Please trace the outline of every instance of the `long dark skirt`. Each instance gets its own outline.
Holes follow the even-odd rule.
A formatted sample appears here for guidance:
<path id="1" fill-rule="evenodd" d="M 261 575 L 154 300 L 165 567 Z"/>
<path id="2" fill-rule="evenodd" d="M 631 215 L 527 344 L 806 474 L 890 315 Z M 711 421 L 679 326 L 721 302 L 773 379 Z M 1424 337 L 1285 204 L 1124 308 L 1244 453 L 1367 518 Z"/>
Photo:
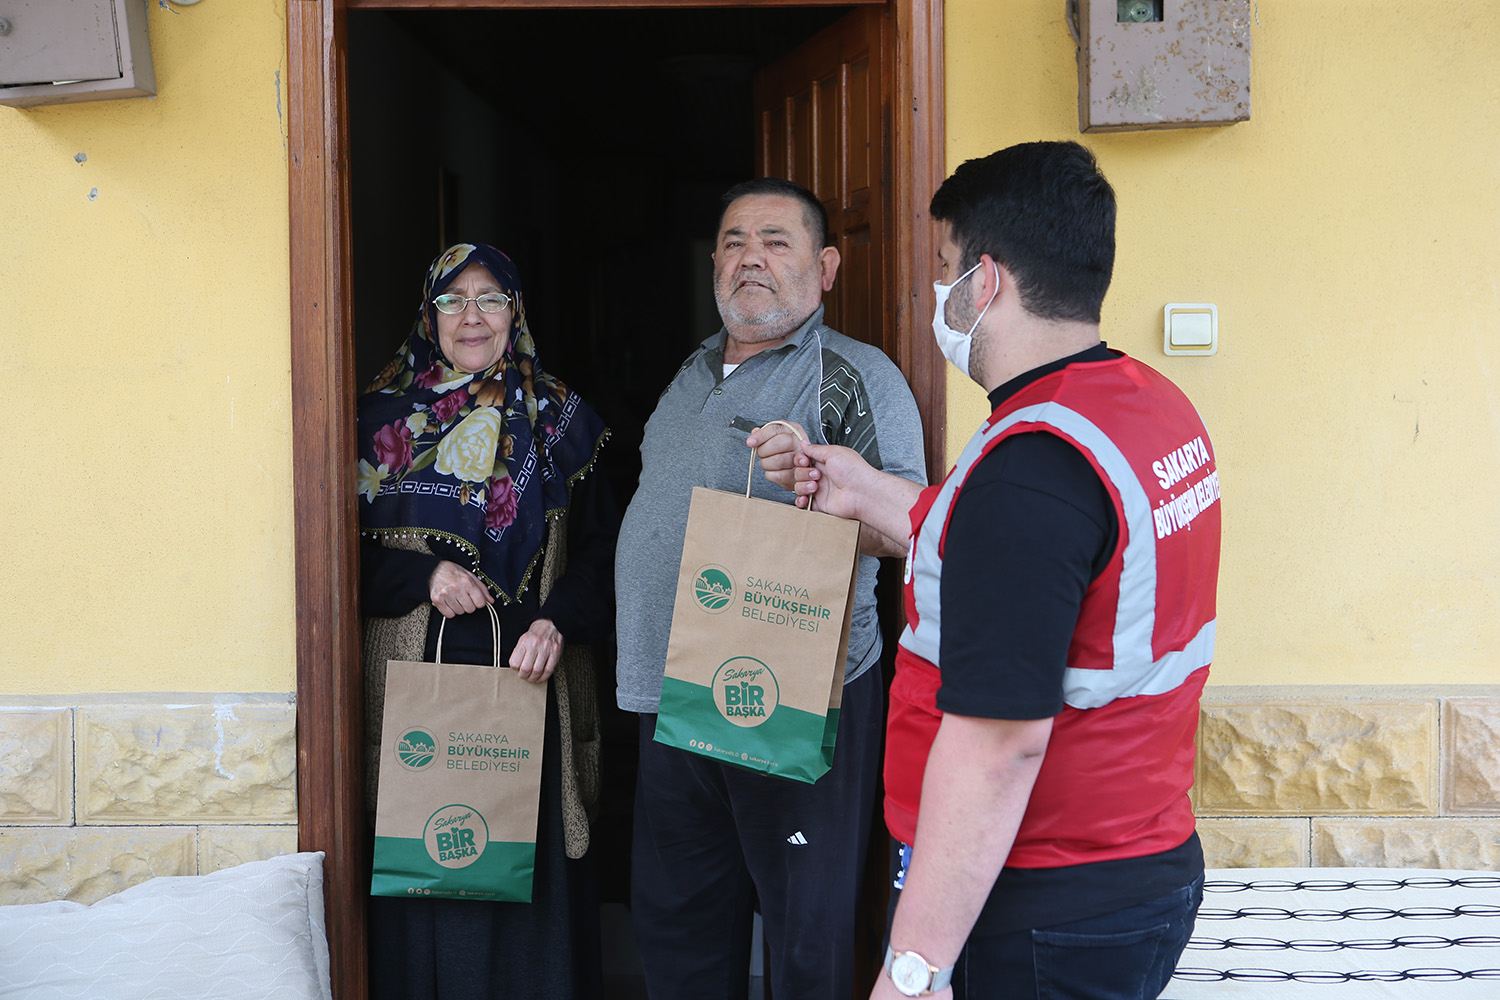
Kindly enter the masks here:
<path id="1" fill-rule="evenodd" d="M 597 891 L 592 852 L 576 862 L 567 858 L 563 842 L 559 730 L 554 697 L 549 686 L 535 874 L 531 904 L 371 896 L 369 919 L 369 996 L 375 1000 L 596 1000 L 603 995 Z"/>

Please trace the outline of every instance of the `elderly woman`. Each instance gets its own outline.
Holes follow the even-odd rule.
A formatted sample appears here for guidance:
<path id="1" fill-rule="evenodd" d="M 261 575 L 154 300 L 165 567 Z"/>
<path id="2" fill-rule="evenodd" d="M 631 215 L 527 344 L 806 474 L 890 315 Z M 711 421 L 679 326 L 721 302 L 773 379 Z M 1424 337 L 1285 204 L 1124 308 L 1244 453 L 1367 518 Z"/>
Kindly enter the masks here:
<path id="1" fill-rule="evenodd" d="M 532 903 L 372 897 L 370 919 L 371 995 L 405 998 L 576 998 L 601 994 L 597 903 L 588 851 L 588 814 L 598 782 L 598 729 L 592 664 L 576 644 L 604 637 L 612 626 L 613 549 L 619 513 L 594 463 L 609 432 L 594 411 L 541 367 L 526 320 L 519 277 L 509 257 L 486 245 L 458 244 L 439 256 L 427 274 L 420 317 L 396 356 L 358 401 L 362 589 L 365 635 L 368 794 L 372 803 L 382 715 L 386 660 L 433 660 L 441 620 L 445 662 L 488 663 L 495 657 L 487 605 L 500 613 L 501 657 L 524 679 L 549 685 Z"/>

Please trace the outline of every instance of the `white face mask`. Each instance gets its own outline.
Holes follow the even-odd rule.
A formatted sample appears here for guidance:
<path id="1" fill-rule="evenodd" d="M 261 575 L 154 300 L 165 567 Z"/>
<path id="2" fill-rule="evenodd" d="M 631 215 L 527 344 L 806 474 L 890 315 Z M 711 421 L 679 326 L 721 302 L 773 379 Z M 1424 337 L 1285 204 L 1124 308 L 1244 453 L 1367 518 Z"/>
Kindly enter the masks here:
<path id="1" fill-rule="evenodd" d="M 948 325 L 945 314 L 947 302 L 954 288 L 983 265 L 980 261 L 948 286 L 934 281 L 935 308 L 932 326 L 936 341 L 943 356 L 966 375 L 970 375 L 968 366 L 973 333 L 994 299 L 993 295 L 967 333 L 957 331 Z"/>

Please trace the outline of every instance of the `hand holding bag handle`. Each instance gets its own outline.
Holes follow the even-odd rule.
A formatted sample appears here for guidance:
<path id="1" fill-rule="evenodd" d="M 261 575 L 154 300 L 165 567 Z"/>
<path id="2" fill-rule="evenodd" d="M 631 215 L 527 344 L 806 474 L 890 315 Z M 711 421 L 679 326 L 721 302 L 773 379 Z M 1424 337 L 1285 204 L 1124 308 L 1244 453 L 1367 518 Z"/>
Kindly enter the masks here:
<path id="1" fill-rule="evenodd" d="M 808 441 L 806 435 L 798 425 L 790 421 L 777 419 L 768 422 L 761 427 L 768 427 L 774 425 L 781 425 L 789 429 L 800 442 Z M 751 447 L 745 494 L 746 499 L 751 498 L 751 490 L 756 453 L 755 449 Z M 811 513 L 812 507 L 810 502 L 806 509 Z"/>

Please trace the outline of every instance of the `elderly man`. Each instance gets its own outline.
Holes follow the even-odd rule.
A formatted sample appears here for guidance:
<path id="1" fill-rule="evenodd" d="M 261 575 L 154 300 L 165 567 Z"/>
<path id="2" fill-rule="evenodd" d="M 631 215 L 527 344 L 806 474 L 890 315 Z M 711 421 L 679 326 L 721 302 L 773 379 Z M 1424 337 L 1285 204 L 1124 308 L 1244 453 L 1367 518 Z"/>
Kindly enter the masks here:
<path id="1" fill-rule="evenodd" d="M 905 629 L 898 651 L 886 746 L 886 820 L 897 842 L 896 897 L 878 998 L 935 995 L 999 1000 L 1152 998 L 1164 989 L 1191 932 L 1202 891 L 1203 860 L 1189 800 L 1199 697 L 1212 659 L 1220 536 L 1218 477 L 1210 438 L 1190 401 L 1162 375 L 1100 342 L 1100 315 L 1114 259 L 1115 195 L 1083 146 L 1056 142 L 1019 145 L 964 164 L 935 193 L 930 213 L 943 223 L 934 333 L 945 356 L 987 391 L 993 409 L 942 484 L 926 490 L 876 471 L 849 449 L 809 444 L 797 487 L 819 509 L 854 518 L 891 536 L 909 532 Z"/>
<path id="2" fill-rule="evenodd" d="M 618 704 L 641 715 L 641 743 L 632 864 L 632 918 L 652 1000 L 709 1000 L 746 995 L 752 910 L 759 906 L 770 950 L 770 982 L 777 999 L 841 1000 L 851 995 L 855 911 L 878 773 L 882 696 L 874 589 L 878 559 L 861 555 L 834 763 L 812 786 L 741 770 L 653 742 L 677 577 L 692 487 L 744 491 L 748 444 L 769 456 L 781 481 L 790 486 L 791 437 L 744 430 L 779 418 L 796 422 L 814 442 L 845 446 L 871 466 L 918 487 L 924 480 L 920 420 L 902 375 L 882 352 L 823 326 L 822 294 L 833 286 L 840 255 L 827 241 L 827 215 L 814 194 L 788 181 L 767 178 L 738 185 L 725 194 L 714 258 L 714 292 L 724 327 L 689 355 L 644 429 L 641 482 L 624 518 L 617 548 Z M 754 495 L 790 504 L 792 493 L 756 476 Z M 862 551 L 880 541 L 861 537 Z"/>

